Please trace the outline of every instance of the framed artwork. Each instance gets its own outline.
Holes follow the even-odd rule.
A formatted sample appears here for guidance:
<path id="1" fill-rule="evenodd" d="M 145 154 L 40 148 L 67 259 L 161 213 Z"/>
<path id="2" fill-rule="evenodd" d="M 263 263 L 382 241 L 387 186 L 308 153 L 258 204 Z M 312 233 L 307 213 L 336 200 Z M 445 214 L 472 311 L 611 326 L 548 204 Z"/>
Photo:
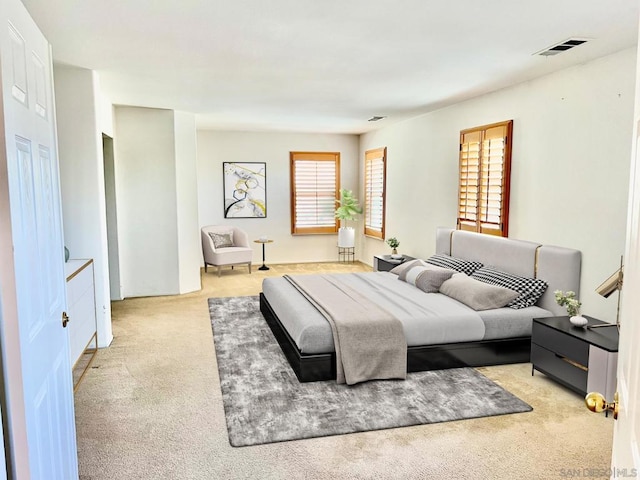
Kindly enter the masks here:
<path id="1" fill-rule="evenodd" d="M 223 162 L 224 212 L 224 218 L 266 218 L 266 162 Z"/>

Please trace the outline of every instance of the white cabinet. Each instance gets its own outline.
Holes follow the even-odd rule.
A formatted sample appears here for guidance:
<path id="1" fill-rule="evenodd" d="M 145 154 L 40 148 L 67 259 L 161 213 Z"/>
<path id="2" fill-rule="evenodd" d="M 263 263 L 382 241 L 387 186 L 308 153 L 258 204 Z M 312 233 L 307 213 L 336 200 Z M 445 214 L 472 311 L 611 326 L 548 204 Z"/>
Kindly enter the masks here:
<path id="1" fill-rule="evenodd" d="M 67 326 L 69 341 L 70 362 L 75 371 L 76 364 L 79 371 L 77 375 L 74 370 L 74 390 L 75 390 L 94 357 L 97 350 L 97 331 L 95 307 L 95 297 L 93 263 L 93 259 L 70 259 L 65 265 L 65 271 L 67 286 L 67 313 L 69 320 Z M 79 361 L 86 352 L 87 356 L 81 363 Z"/>

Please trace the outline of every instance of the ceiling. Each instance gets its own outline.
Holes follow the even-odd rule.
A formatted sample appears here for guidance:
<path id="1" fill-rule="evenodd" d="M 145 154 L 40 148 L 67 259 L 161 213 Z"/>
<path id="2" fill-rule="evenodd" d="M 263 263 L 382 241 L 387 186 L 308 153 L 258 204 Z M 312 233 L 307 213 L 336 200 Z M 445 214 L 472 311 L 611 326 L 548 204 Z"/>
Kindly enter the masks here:
<path id="1" fill-rule="evenodd" d="M 97 70 L 102 89 L 113 103 L 194 112 L 198 127 L 237 130 L 270 130 L 333 133 L 362 133 L 470 98 L 636 45 L 638 36 L 638 0 L 447 0 L 89 0 L 22 0 L 52 45 L 55 62 Z M 575 36 L 591 41 L 556 56 L 546 57 L 533 54 Z M 377 122 L 366 121 L 373 116 L 387 117 Z"/>

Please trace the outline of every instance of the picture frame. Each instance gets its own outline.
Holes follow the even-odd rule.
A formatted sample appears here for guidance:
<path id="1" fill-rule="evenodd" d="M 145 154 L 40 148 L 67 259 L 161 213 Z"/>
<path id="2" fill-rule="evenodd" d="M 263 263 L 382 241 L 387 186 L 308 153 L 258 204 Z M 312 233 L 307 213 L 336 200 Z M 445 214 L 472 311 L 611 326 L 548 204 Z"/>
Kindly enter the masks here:
<path id="1" fill-rule="evenodd" d="M 267 214 L 266 191 L 266 162 L 223 162 L 223 184 L 224 206 L 224 218 L 266 218 Z"/>

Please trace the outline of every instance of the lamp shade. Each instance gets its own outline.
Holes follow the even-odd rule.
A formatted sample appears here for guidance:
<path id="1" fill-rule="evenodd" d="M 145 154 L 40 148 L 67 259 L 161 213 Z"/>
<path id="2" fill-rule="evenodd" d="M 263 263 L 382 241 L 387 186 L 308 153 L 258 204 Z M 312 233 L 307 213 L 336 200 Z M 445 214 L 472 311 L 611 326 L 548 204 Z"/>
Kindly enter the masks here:
<path id="1" fill-rule="evenodd" d="M 623 271 L 621 267 L 601 284 L 596 288 L 596 292 L 602 296 L 607 298 L 614 292 L 621 289 L 622 285 Z"/>
<path id="2" fill-rule="evenodd" d="M 623 259 L 621 256 L 620 264 L 620 268 L 617 270 L 596 288 L 596 292 L 607 299 L 613 292 L 618 291 L 618 292 L 622 289 L 623 281 Z M 614 324 L 593 325 L 586 328 L 592 329 L 610 326 L 617 326 L 619 329 L 620 321 L 620 293 L 618 296 L 618 302 L 616 316 L 616 323 Z"/>

